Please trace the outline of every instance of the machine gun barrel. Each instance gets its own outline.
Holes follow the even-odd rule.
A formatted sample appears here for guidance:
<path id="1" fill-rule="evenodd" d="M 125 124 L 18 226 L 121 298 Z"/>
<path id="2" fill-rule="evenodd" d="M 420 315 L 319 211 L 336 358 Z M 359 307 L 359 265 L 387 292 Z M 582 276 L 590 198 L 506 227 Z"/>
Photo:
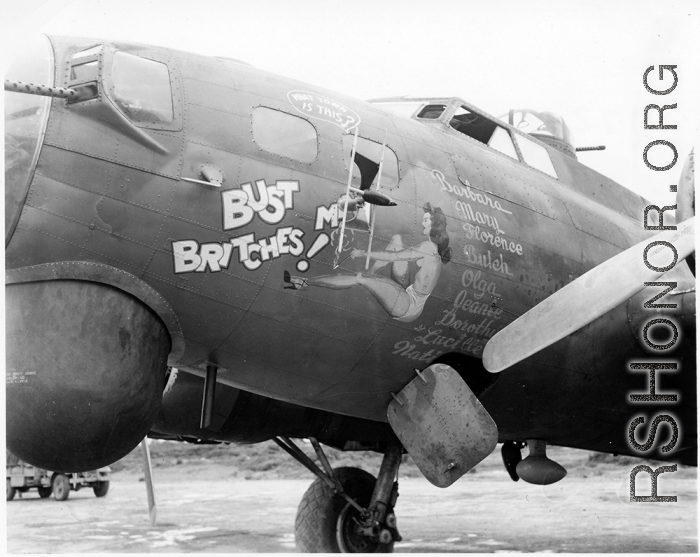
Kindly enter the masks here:
<path id="1" fill-rule="evenodd" d="M 28 84 L 16 81 L 4 80 L 4 90 L 7 91 L 28 94 L 75 100 L 78 96 L 79 92 L 75 89 L 58 87 L 49 87 L 41 85 Z"/>

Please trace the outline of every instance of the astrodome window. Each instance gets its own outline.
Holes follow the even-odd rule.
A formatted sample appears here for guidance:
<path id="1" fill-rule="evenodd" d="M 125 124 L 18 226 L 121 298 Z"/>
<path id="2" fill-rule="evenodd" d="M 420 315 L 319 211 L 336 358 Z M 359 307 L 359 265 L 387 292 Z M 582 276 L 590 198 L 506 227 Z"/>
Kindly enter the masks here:
<path id="1" fill-rule="evenodd" d="M 114 99 L 121 110 L 133 121 L 149 124 L 163 124 L 171 123 L 174 119 L 171 83 L 167 65 L 162 63 L 121 52 L 116 52 L 113 59 L 112 74 Z"/>
<path id="2" fill-rule="evenodd" d="M 256 107 L 253 112 L 253 136 L 256 143 L 263 149 L 271 153 L 288 157 L 303 162 L 309 163 L 316 160 L 318 152 L 318 139 L 315 127 L 305 119 L 283 112 L 263 107 Z"/>

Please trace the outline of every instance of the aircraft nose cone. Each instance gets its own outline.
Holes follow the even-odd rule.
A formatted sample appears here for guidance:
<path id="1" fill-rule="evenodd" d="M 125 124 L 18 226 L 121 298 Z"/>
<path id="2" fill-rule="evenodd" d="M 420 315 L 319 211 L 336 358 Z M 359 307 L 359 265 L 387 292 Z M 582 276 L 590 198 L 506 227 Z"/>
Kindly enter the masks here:
<path id="1" fill-rule="evenodd" d="M 19 220 L 22 210 L 37 163 L 50 108 L 50 98 L 46 97 L 6 91 L 4 95 L 5 113 L 5 222 L 6 244 L 8 244 Z M 8 69 L 4 78 L 15 81 L 53 86 L 54 62 L 51 47 L 46 36 L 38 35 L 24 43 L 19 54 Z"/>
<path id="2" fill-rule="evenodd" d="M 9 241 L 19 219 L 28 187 L 27 173 L 31 170 L 31 163 L 29 154 L 22 147 L 15 138 L 8 133 L 5 137 L 5 223 L 6 245 Z"/>

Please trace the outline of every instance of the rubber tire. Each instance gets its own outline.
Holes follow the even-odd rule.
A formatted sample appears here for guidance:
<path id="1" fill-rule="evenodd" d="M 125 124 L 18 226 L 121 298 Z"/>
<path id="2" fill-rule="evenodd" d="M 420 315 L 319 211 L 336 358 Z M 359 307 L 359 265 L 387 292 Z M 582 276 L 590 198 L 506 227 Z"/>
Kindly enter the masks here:
<path id="1" fill-rule="evenodd" d="M 297 512 L 295 524 L 295 533 L 296 547 L 299 552 L 320 553 L 341 553 L 337 539 L 338 527 L 338 518 L 349 503 L 342 497 L 334 494 L 332 489 L 320 478 L 312 483 L 302 498 Z M 376 480 L 372 475 L 358 468 L 348 467 L 342 467 L 335 470 L 336 477 L 343 487 L 344 491 L 360 505 L 365 507 L 369 504 Z M 394 543 L 386 544 L 378 544 L 375 548 L 365 551 L 379 553 L 392 553 Z"/>
<path id="2" fill-rule="evenodd" d="M 52 485 L 54 497 L 56 501 L 64 501 L 69 498 L 70 490 L 70 482 L 67 476 L 59 473 L 55 475 L 52 481 Z"/>
<path id="3" fill-rule="evenodd" d="M 38 491 L 40 498 L 44 499 L 50 497 L 52 493 L 52 486 L 47 486 L 49 487 L 38 487 Z"/>
<path id="4" fill-rule="evenodd" d="M 11 486 L 10 479 L 6 479 L 6 501 L 10 501 L 10 500 L 14 499 L 16 492 L 16 488 L 15 488 Z"/>
<path id="5" fill-rule="evenodd" d="M 92 487 L 96 497 L 104 497 L 108 493 L 109 487 L 109 481 L 102 482 L 98 482 Z"/>

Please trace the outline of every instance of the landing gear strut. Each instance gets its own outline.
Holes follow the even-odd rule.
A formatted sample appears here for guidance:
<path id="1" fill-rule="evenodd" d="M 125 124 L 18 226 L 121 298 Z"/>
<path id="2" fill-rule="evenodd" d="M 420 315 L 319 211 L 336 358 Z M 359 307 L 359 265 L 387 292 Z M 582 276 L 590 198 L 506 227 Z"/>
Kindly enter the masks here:
<path id="1" fill-rule="evenodd" d="M 402 540 L 397 529 L 394 508 L 398 495 L 397 475 L 401 459 L 402 449 L 400 445 L 391 445 L 387 448 L 376 482 L 372 475 L 358 468 L 344 467 L 332 470 L 317 439 L 310 439 L 322 465 L 323 471 L 289 439 L 284 437 L 273 439 L 276 443 L 311 471 L 318 476 L 304 495 L 298 509 L 295 527 L 295 536 L 298 550 L 302 552 L 351 553 L 388 553 L 393 551 L 394 542 Z"/>

